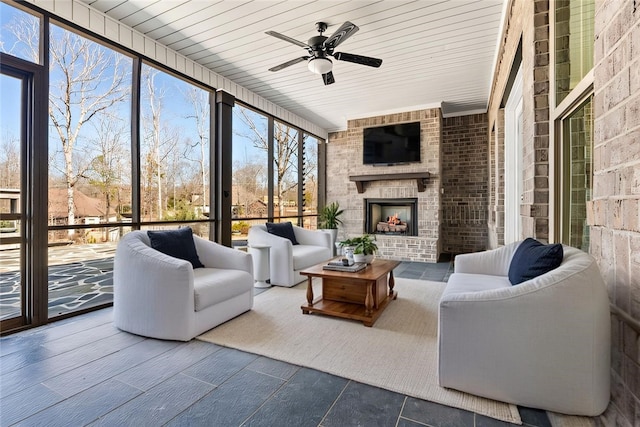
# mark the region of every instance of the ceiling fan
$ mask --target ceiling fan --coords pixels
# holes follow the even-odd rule
[[[325,85],[333,84],[335,81],[332,71],[333,64],[330,58],[378,68],[382,63],[381,59],[340,52],[334,52],[335,48],[349,37],[359,30],[359,27],[349,21],[345,21],[330,37],[322,36],[327,28],[327,24],[323,22],[316,22],[316,28],[320,35],[312,37],[305,43],[299,41],[274,31],[268,31],[265,33],[304,48],[307,50],[308,54],[283,63],[269,69],[269,71],[278,71],[295,64],[303,61],[308,60],[308,68],[311,72],[321,75]]]

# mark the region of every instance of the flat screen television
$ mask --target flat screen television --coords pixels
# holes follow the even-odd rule
[[[363,130],[363,164],[368,165],[394,165],[398,164],[420,162],[420,122],[415,122],[367,128]]]

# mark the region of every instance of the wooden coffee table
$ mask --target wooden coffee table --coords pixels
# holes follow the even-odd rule
[[[326,262],[311,267],[300,272],[301,275],[308,276],[307,293],[307,304],[301,306],[302,314],[317,313],[343,318],[362,321],[365,326],[371,327],[390,302],[397,298],[397,293],[394,289],[393,269],[399,265],[399,261],[376,259],[370,265],[357,273],[323,270],[323,266]],[[314,300],[312,281],[314,277],[322,278],[322,295]]]

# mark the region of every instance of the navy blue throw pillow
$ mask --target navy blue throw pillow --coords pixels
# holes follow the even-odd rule
[[[194,268],[203,268],[204,266],[199,259],[194,242],[192,229],[188,226],[174,230],[160,231],[147,231],[152,248],[167,255],[177,258],[189,261]]]
[[[509,267],[508,277],[513,286],[548,272],[558,267],[561,263],[563,259],[563,248],[561,244],[553,244],[545,245],[532,238],[527,238],[519,245],[514,254]]]
[[[289,239],[293,245],[298,245],[298,243],[295,236],[293,227],[291,222],[277,223],[273,223],[267,222],[266,227],[268,232],[277,236]]]

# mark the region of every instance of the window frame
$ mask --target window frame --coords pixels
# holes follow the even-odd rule
[[[583,105],[594,92],[594,69],[589,70],[581,80],[565,97],[556,107],[556,55],[555,30],[556,16],[554,7],[550,7],[549,31],[550,49],[549,74],[549,118],[552,130],[549,135],[550,140],[549,165],[550,202],[549,209],[549,242],[562,242],[564,234],[566,208],[564,202],[566,183],[564,167],[563,121]]]

